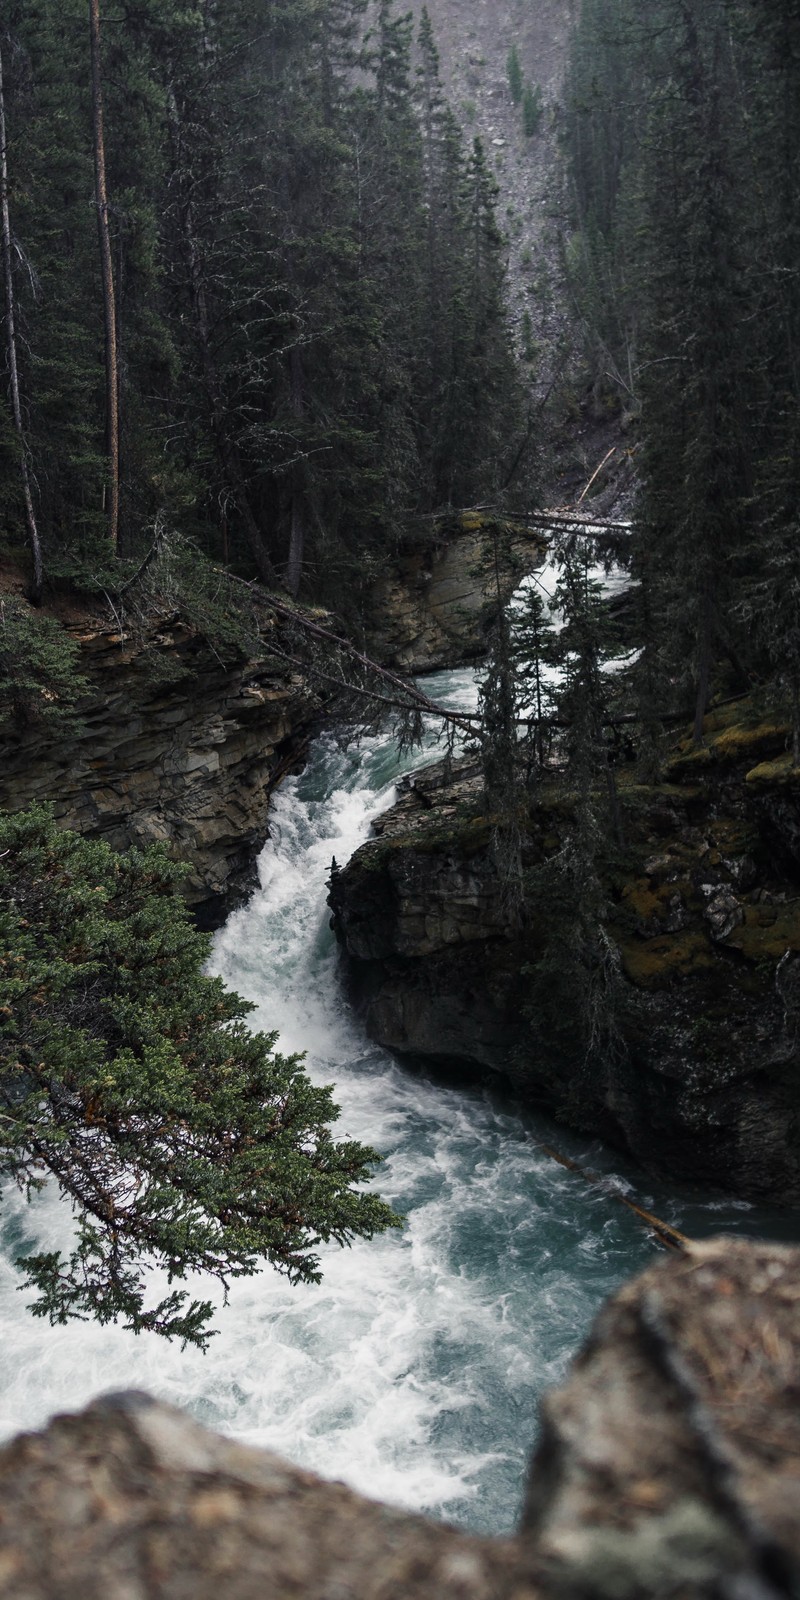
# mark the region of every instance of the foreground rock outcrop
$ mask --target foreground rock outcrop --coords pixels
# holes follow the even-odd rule
[[[503,901],[478,772],[462,764],[451,779],[434,770],[417,775],[371,839],[332,880],[331,904],[354,990],[373,1038],[395,1051],[439,1065],[488,1069],[510,1078],[521,1093],[579,1127],[591,1129],[657,1171],[780,1203],[800,1204],[800,776],[785,753],[787,729],[744,705],[708,717],[704,748],[678,742],[660,783],[644,784],[632,772],[618,771],[626,848],[610,847],[601,868],[607,905],[606,929],[620,970],[619,1049],[587,1055],[569,1024],[578,1002],[568,974],[570,909],[541,897],[518,919]],[[534,869],[555,855],[572,824],[572,800],[564,783],[553,776],[534,793],[526,846],[528,866]],[[545,996],[535,982],[544,965],[549,972]]]
[[[694,1596],[720,1600],[774,1600],[797,1595],[800,1578],[800,1251],[719,1240],[649,1270],[606,1305],[565,1387],[545,1401],[541,1439],[533,1461],[523,1523],[515,1539],[477,1539],[435,1522],[378,1505],[265,1454],[217,1437],[176,1411],[136,1394],[108,1397],[78,1416],[57,1418],[43,1434],[20,1437],[0,1453],[0,1595],[10,1600],[546,1600],[656,1600]]]

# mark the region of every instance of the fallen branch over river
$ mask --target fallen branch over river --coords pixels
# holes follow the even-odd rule
[[[535,1139],[536,1146],[546,1155],[567,1170],[579,1176],[593,1186],[600,1188],[607,1194],[628,1209],[650,1228],[665,1247],[677,1253],[691,1252],[694,1242],[687,1236],[633,1201],[617,1189],[609,1187],[607,1178],[583,1167],[577,1162]]]

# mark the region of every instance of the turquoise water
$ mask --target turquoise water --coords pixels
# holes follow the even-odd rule
[[[399,758],[389,735],[341,748],[331,737],[319,740],[304,774],[288,781],[276,799],[270,840],[260,860],[260,890],[216,938],[213,964],[228,982],[257,1003],[254,1026],[280,1030],[282,1049],[307,1051],[312,1077],[335,1084],[343,1132],[375,1145],[386,1156],[377,1185],[408,1219],[403,1234],[325,1253],[323,1284],[294,1290],[272,1271],[235,1286],[207,1356],[88,1323],[54,1330],[28,1317],[10,1261],[21,1245],[45,1247],[69,1235],[69,1212],[52,1192],[28,1210],[15,1195],[6,1204],[0,1272],[0,1426],[5,1434],[42,1423],[54,1410],[75,1407],[105,1389],[137,1385],[184,1406],[216,1427],[375,1495],[489,1532],[508,1531],[516,1519],[541,1391],[561,1378],[602,1299],[632,1272],[657,1254],[646,1229],[607,1192],[586,1185],[542,1154],[540,1139],[608,1175],[609,1189],[636,1186],[637,1199],[690,1233],[797,1234],[797,1220],[653,1185],[596,1143],[568,1135],[498,1094],[477,1087],[456,1087],[409,1072],[369,1042],[343,999],[325,897],[331,857],[345,862],[392,799],[397,773],[421,758]],[[426,682],[429,693],[466,708],[475,702],[473,674],[457,672]]]

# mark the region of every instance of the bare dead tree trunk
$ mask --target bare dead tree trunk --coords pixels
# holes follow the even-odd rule
[[[89,0],[94,161],[95,165],[95,188],[103,293],[105,339],[106,395],[107,509],[109,539],[114,551],[118,549],[119,531],[120,472],[119,385],[116,302],[110,229],[106,171],[102,84],[100,0]]]
[[[18,440],[20,467],[27,528],[32,550],[34,572],[33,599],[37,605],[41,598],[43,582],[42,554],[35,514],[28,461],[28,451],[22,412],[17,358],[16,313],[13,283],[7,144],[2,51],[0,43],[0,208],[2,212],[2,250],[5,287],[6,327],[6,347],[13,421]]]
[[[291,520],[290,544],[287,571],[287,589],[294,598],[299,593],[304,552],[305,526],[302,465],[298,463],[294,467]],[[290,396],[292,413],[298,428],[302,420],[304,405],[304,384],[302,360],[299,348],[295,346],[290,353]]]

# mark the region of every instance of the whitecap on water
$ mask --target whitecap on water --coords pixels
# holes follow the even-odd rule
[[[89,1323],[53,1329],[27,1314],[11,1259],[23,1248],[53,1248],[69,1239],[70,1213],[51,1188],[30,1210],[15,1193],[6,1199],[0,1267],[0,1426],[5,1434],[41,1424],[55,1410],[77,1407],[105,1389],[137,1386],[189,1409],[208,1424],[392,1502],[443,1514],[476,1528],[502,1532],[515,1522],[541,1388],[558,1379],[602,1298],[653,1253],[648,1237],[625,1210],[547,1160],[530,1137],[531,1119],[479,1088],[452,1089],[405,1070],[369,1042],[342,999],[324,895],[332,856],[343,863],[368,833],[370,822],[392,799],[400,765],[388,739],[368,739],[353,750],[321,739],[303,775],[289,779],[276,799],[259,891],[215,939],[213,966],[256,1005],[253,1025],[280,1033],[281,1049],[308,1051],[308,1069],[316,1082],[335,1082],[341,1131],[380,1148],[386,1159],[377,1179],[381,1192],[407,1216],[404,1233],[324,1251],[323,1284],[292,1289],[273,1270],[234,1285],[207,1355]],[[426,688],[467,708],[476,702],[474,674],[444,674]]]

